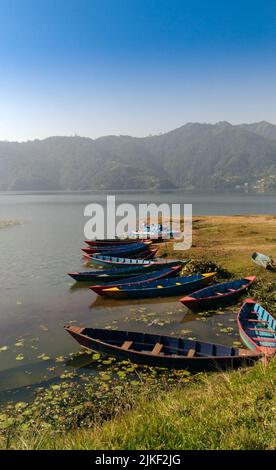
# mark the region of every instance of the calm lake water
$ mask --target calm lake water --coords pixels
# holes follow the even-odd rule
[[[81,325],[133,330],[167,334],[178,334],[207,341],[212,339],[227,345],[238,339],[234,313],[209,318],[203,321],[199,316],[185,312],[177,298],[135,301],[113,301],[97,297],[88,287],[76,289],[66,273],[70,271],[85,270],[80,250],[84,240],[83,230],[86,219],[83,214],[84,208],[88,203],[95,202],[104,203],[106,195],[98,192],[89,194],[42,194],[26,193],[22,194],[0,193],[0,219],[20,219],[25,224],[0,229],[1,262],[0,271],[1,300],[0,305],[0,400],[27,399],[31,396],[34,386],[46,384],[66,369],[66,359],[70,354],[79,350],[78,344],[63,330],[63,325],[72,322]],[[118,202],[138,203],[161,202],[193,204],[193,213],[197,215],[214,215],[275,213],[276,195],[250,194],[196,194],[179,192],[149,193],[124,193],[116,194]],[[230,334],[221,333],[222,324],[228,327],[232,325],[235,330]]]

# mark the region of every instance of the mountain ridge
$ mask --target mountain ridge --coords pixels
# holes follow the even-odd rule
[[[76,190],[111,189],[146,189],[201,188],[212,189],[216,188],[257,187],[264,178],[263,186],[276,188],[276,125],[263,121],[257,123],[233,125],[225,120],[214,124],[204,123],[189,123],[162,134],[144,137],[134,137],[126,135],[110,135],[97,138],[74,136],[51,136],[41,140],[37,139],[24,142],[14,142],[0,141],[0,190]]]

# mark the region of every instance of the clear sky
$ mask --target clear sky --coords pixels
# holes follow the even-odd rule
[[[191,121],[210,122],[225,120],[235,123],[265,120],[276,123],[276,0],[0,0],[0,140],[25,140],[56,135],[71,135],[75,133],[93,138],[109,134],[127,134],[139,136],[164,132]]]

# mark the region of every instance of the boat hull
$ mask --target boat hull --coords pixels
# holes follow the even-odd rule
[[[146,243],[149,241],[145,240],[144,242],[143,238],[137,237],[135,238],[131,238],[119,239],[121,238],[115,239],[95,240],[85,240],[86,243],[90,246],[96,246],[100,247],[103,246],[113,245],[117,246],[125,244],[134,244],[138,242],[142,242]]]
[[[240,336],[245,345],[250,349],[256,352],[261,352],[266,355],[276,355],[276,321],[269,312],[268,312],[260,305],[251,299],[247,299],[242,306],[237,317],[237,322]]]
[[[131,290],[123,287],[121,288],[102,289],[102,295],[116,299],[125,299],[154,298],[161,297],[180,296],[186,293],[193,292],[201,288],[210,282],[213,278],[215,274],[213,276],[207,277],[203,277],[194,281],[184,284],[177,285],[159,288],[154,286],[154,288],[141,286],[142,287],[137,286],[137,289]],[[179,278],[176,278],[176,285],[177,282]]]
[[[94,331],[91,329],[70,326],[65,328],[72,337],[82,346],[90,350],[97,352],[123,360],[129,360],[134,363],[157,367],[161,367],[173,369],[186,369],[192,372],[230,369],[244,365],[251,365],[263,355],[261,354],[255,354],[244,350],[226,347],[210,343],[206,343],[189,340],[184,340],[180,338],[164,337],[147,334],[115,331],[119,335],[122,333],[122,338],[125,337],[132,342],[131,339],[138,336],[150,338],[151,342],[142,344],[137,342],[137,346],[142,350],[125,349],[119,344],[125,341],[118,342],[112,339],[113,345],[105,341],[87,335],[88,331]],[[168,339],[173,344],[183,344],[183,354],[173,354],[173,348],[170,348],[169,354],[165,353],[154,354],[154,345],[168,342]],[[189,357],[186,355],[193,347],[205,351],[214,351],[219,348],[226,351],[228,355],[210,356],[209,355]],[[229,349],[232,349],[234,355],[230,355]],[[111,337],[114,335],[114,331],[110,331]],[[176,346],[175,351],[178,351]],[[141,349],[146,347],[146,350]]]
[[[195,312],[206,310],[215,309],[229,305],[231,305],[237,301],[241,295],[243,295],[257,277],[253,276],[242,279],[247,282],[235,289],[230,289],[233,291],[224,292],[226,286],[228,285],[234,287],[234,282],[240,282],[238,281],[229,282],[227,283],[217,284],[208,289],[204,289],[197,291],[193,296],[193,293],[188,296],[186,296],[180,300],[181,303],[191,310]]]
[[[133,277],[143,273],[145,274],[151,272],[157,271],[166,268],[170,268],[181,264],[182,268],[185,263],[183,263],[179,262],[158,263],[147,265],[127,267],[124,269],[122,268],[120,269],[102,270],[82,272],[72,272],[67,274],[78,282],[105,282],[103,281],[109,282],[113,280],[117,280],[125,278]]]
[[[94,285],[89,288],[99,295],[105,296],[104,295],[103,291],[108,288],[113,288],[123,286],[138,285],[145,282],[150,282],[153,280],[161,279],[167,277],[165,278],[175,277],[182,269],[182,265],[174,267],[170,269],[156,271],[140,276],[138,275],[131,278],[122,279],[114,282],[100,285]]]
[[[112,268],[119,268],[119,269],[128,267],[137,266],[147,266],[155,264],[157,265],[160,264],[164,265],[165,263],[159,261],[155,261],[150,258],[142,259],[144,258],[131,258],[133,259],[125,258],[120,258],[112,257],[106,257],[106,259],[102,259],[101,257],[91,256],[89,259],[91,263],[96,266],[100,266]],[[183,264],[188,264],[189,260],[180,261],[178,259],[176,264],[180,262]]]

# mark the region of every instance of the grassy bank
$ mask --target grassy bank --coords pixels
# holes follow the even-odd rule
[[[32,403],[21,403],[2,406],[0,413],[0,448],[27,449],[206,449],[271,449],[276,447],[275,437],[276,425],[275,413],[276,409],[275,394],[276,358],[265,367],[260,363],[251,368],[233,372],[191,375],[185,371],[175,373],[171,371],[158,373],[153,369],[144,369],[128,363],[119,364],[108,358],[102,359],[93,354],[93,367],[98,370],[97,377],[84,378],[77,384],[72,381],[73,372],[61,377],[62,382],[40,392]],[[196,217],[194,221],[193,246],[189,252],[175,251],[171,241],[159,246],[159,254],[171,258],[192,258],[192,262],[186,267],[189,273],[217,269],[219,282],[229,278],[257,274],[257,281],[249,294],[264,305],[272,313],[276,313],[276,274],[265,270],[253,264],[250,258],[253,251],[260,251],[276,258],[276,216],[225,216],[219,217]],[[238,311],[241,301],[232,310]]]
[[[126,411],[119,410],[117,416],[101,425],[96,423],[92,428],[77,430],[66,433],[59,433],[49,430],[21,433],[10,441],[11,448],[30,449],[275,449],[276,413],[275,390],[276,360],[272,360],[266,368],[260,363],[251,368],[233,372],[202,375],[200,382],[183,389],[178,387],[166,392],[157,393],[155,399],[150,401],[146,391],[141,392],[134,409]]]

